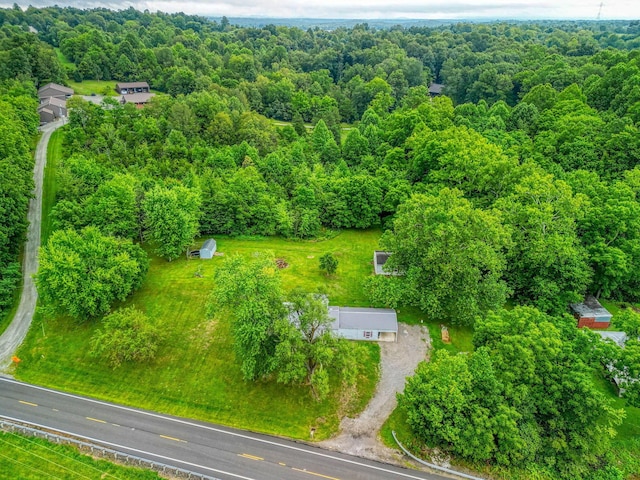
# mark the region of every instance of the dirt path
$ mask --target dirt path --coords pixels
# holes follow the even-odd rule
[[[430,345],[430,340],[427,328],[422,326],[411,326],[400,324],[397,343],[381,343],[381,377],[374,396],[365,409],[357,418],[344,418],[341,423],[341,432],[337,437],[318,443],[322,447],[357,456],[390,462],[396,461],[398,456],[395,451],[384,446],[378,438],[378,433],[382,425],[396,406],[396,393],[401,392],[404,388],[406,377],[411,376],[419,362],[427,358],[428,349]]]
[[[37,291],[32,276],[38,270],[38,260],[37,256],[41,238],[42,194],[44,169],[46,162],[48,142],[52,132],[63,125],[62,120],[41,126],[42,134],[35,153],[34,179],[34,197],[30,201],[28,211],[28,219],[29,223],[23,261],[23,273],[24,285],[18,309],[12,322],[0,337],[0,371],[6,371],[11,364],[11,357],[24,339],[30,326],[35,310],[37,299]]]

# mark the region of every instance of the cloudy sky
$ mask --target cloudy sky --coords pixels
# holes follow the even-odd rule
[[[186,0],[182,1],[152,0],[111,1],[107,0],[36,0],[30,1],[16,0],[19,5],[32,5],[36,7],[57,4],[61,6],[71,5],[82,8],[103,7],[114,9],[123,9],[132,6],[140,10],[171,12],[183,11],[187,13],[214,16],[246,17],[301,18],[349,18],[368,19],[401,18],[453,19],[462,18],[485,19],[596,19],[600,6],[600,0],[326,0],[211,0]],[[640,19],[640,0],[603,0],[601,19]],[[0,0],[0,6],[8,7],[14,4],[12,0]]]

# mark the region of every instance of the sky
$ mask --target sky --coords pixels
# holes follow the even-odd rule
[[[18,5],[39,7],[48,5],[71,6],[82,8],[104,7],[119,10],[132,6],[139,10],[171,12],[182,12],[209,16],[290,18],[375,19],[572,19],[597,19],[600,8],[600,0],[326,0],[185,0],[178,1],[158,0],[135,0],[121,1],[99,0],[17,0]],[[603,0],[600,19],[640,19],[640,0]],[[0,0],[0,6],[9,7],[15,2],[11,0]]]

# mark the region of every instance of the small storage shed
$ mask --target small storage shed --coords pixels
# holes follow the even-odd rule
[[[217,245],[215,239],[207,239],[204,243],[200,250],[200,259],[212,259],[216,251]]]
[[[329,316],[333,319],[332,330],[335,334],[341,337],[352,340],[363,340],[393,342],[397,341],[398,324],[396,312],[392,309],[345,307],[329,306]]]
[[[374,258],[373,256],[375,275],[389,275],[389,273],[383,270],[383,267],[391,255],[391,252],[378,251],[374,251]]]
[[[605,309],[594,296],[587,296],[583,303],[573,304],[570,306],[578,323],[578,328],[586,327],[593,329],[605,329],[609,327],[611,322],[612,314]]]

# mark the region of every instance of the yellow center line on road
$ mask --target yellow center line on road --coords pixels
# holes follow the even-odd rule
[[[248,454],[244,453],[242,454],[238,454],[238,456],[253,460],[260,461],[264,460],[264,458]]]
[[[292,466],[292,470],[303,473],[307,473],[307,474],[327,479],[332,480],[339,480],[338,478],[325,475],[317,473],[302,469],[294,468]]]
[[[90,417],[84,417],[88,420],[100,423],[106,424],[107,422],[103,420],[97,419]]]
[[[29,402],[20,400],[19,403],[35,407],[38,407],[38,405],[34,403]]]
[[[160,435],[160,437],[166,439],[178,442],[187,443],[185,440],[183,440],[173,437],[164,435]]]

